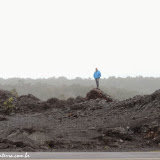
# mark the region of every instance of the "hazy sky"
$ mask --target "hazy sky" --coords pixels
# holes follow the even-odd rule
[[[160,0],[73,0],[0,0],[0,77],[8,78],[9,77],[27,77],[36,78],[40,77],[65,76],[69,78],[80,77],[92,77],[95,67],[98,67],[102,73],[102,77],[115,76],[121,76],[121,77],[142,75],[143,76],[160,76]]]

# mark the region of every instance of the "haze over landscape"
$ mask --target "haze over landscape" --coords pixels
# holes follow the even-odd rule
[[[0,0],[0,99],[0,152],[80,152],[127,152],[133,158],[132,152],[154,151],[153,155],[157,158],[160,145],[160,68],[159,62],[160,46],[160,0],[103,0],[99,1],[93,0],[60,0],[56,1],[50,0]],[[143,153],[144,157],[148,156]]]
[[[160,2],[157,0],[152,1],[148,0],[134,0],[136,1],[120,0],[107,1],[83,0],[79,1],[71,0],[66,1],[64,0],[57,1],[47,0],[31,0],[25,1],[17,0],[11,1],[13,0],[3,1],[0,1],[0,53],[1,57],[0,70],[0,77],[7,78],[15,77],[28,78],[43,78],[64,76],[68,78],[74,78],[78,77],[85,78],[92,77],[95,67],[98,67],[102,73],[102,78],[107,78],[111,76],[121,77],[132,76],[132,77],[139,76],[159,77],[159,73],[160,67],[159,63],[160,43],[160,23],[159,18],[160,12],[159,8]]]

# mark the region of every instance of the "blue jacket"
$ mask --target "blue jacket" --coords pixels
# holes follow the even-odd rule
[[[95,79],[100,78],[101,77],[101,73],[98,69],[95,73],[94,71],[94,75],[93,75]]]

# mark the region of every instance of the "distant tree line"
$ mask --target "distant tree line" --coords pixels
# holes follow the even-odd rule
[[[60,78],[51,77],[53,78],[43,79],[45,78],[39,79],[34,79],[26,78],[28,79],[16,78],[12,78],[6,79],[0,78],[0,89],[8,90],[12,90],[15,89],[18,93],[20,95],[28,94],[32,94],[37,97],[43,100],[45,100],[49,98],[54,97],[61,99],[67,99],[70,97],[74,97],[81,96],[85,97],[86,93],[92,89],[93,88],[95,88],[95,80],[91,79],[92,78],[84,79],[83,79],[79,77],[70,80],[64,77],[58,77]],[[148,94],[152,93],[160,88],[160,78],[148,77],[144,77],[141,76],[137,77],[128,77],[124,78],[118,77],[119,78],[114,77],[110,77],[106,80],[105,78],[100,80],[100,87],[102,90],[116,99],[122,100],[133,97],[133,96],[137,95],[141,95]]]

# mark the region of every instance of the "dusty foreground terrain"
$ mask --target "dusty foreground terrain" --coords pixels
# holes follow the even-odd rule
[[[42,101],[31,95],[26,95],[18,97],[14,94],[7,91],[0,90],[0,151],[26,151],[30,152],[35,151],[157,151],[160,147],[160,89],[151,95],[137,96],[133,98],[122,101],[114,100],[100,90],[92,89],[85,98],[79,97],[73,99],[71,98],[65,101],[52,98],[46,101]]]

